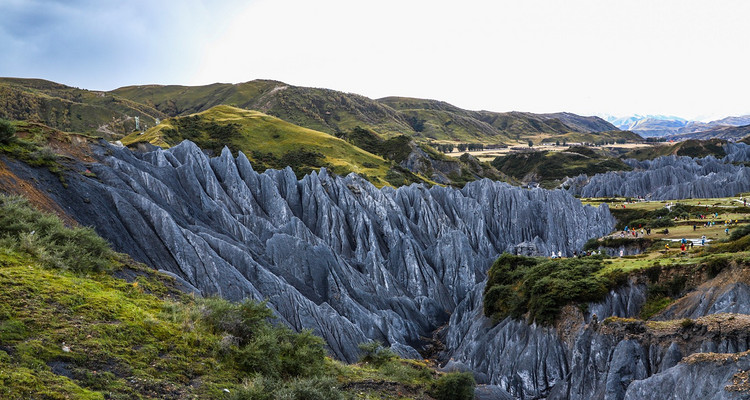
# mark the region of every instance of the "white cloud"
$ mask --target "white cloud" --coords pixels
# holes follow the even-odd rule
[[[41,55],[21,55],[14,64],[0,61],[0,73],[23,71],[23,66],[46,77],[75,77],[68,83],[86,87],[146,83],[202,84],[216,82],[239,82],[260,78],[281,80],[291,84],[331,88],[376,97],[395,95],[436,98],[470,109],[513,110],[544,112],[674,114],[688,117],[750,113],[744,94],[750,92],[746,71],[749,57],[743,47],[750,37],[750,26],[744,19],[750,12],[750,2],[740,1],[553,0],[500,1],[410,1],[276,0],[215,2],[199,1],[154,3],[143,0],[113,9],[101,2],[81,1],[70,6],[81,12],[81,18],[43,23],[48,33],[78,40],[80,35],[97,36],[80,49],[70,50],[76,60],[51,51],[37,40],[7,41],[0,30],[0,40],[17,53],[20,46],[40,46]],[[38,63],[44,56],[52,58],[64,73]],[[139,53],[144,56],[136,59],[112,55]]]

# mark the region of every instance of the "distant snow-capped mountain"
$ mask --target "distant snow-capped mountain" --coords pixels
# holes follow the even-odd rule
[[[656,115],[643,115],[636,114],[623,117],[608,116],[602,117],[606,120],[622,130],[628,130],[639,134],[644,137],[656,137],[687,134],[708,131],[712,131],[717,128],[742,126],[750,124],[750,115],[728,117],[709,122],[694,121],[674,116]]]
[[[645,137],[654,136],[659,136],[677,133],[677,130],[687,125],[690,121],[676,116],[654,115],[642,115],[634,114],[634,115],[623,117],[610,117],[606,120],[619,128],[619,129],[632,131],[640,134]]]

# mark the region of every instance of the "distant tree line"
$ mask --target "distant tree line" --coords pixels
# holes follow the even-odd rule
[[[579,145],[592,147],[619,144],[623,144],[627,143],[627,140],[623,138],[619,138],[617,139],[605,140],[594,142],[583,142]],[[555,146],[567,146],[568,144],[567,140],[559,141],[561,140],[555,140]]]
[[[485,149],[485,145],[481,143],[460,143],[456,144],[432,144],[438,151],[445,153],[452,153],[456,148],[459,152],[472,151],[481,151]]]

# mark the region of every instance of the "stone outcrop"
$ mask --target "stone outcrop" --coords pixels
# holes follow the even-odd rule
[[[713,400],[730,400],[748,399],[750,360],[750,355],[746,354],[739,356],[731,354],[713,354],[697,357],[691,357],[688,362],[681,363],[669,369],[662,373],[640,381],[635,381],[630,385],[624,398],[626,400],[698,399]]]
[[[206,295],[217,294],[235,300],[247,297],[266,299],[282,320],[296,329],[310,328],[326,339],[334,356],[349,361],[358,359],[358,343],[373,339],[391,345],[403,356],[416,357],[434,330],[447,322],[457,305],[476,292],[493,260],[504,251],[514,251],[518,245],[544,255],[559,251],[570,255],[592,237],[609,233],[615,223],[606,207],[583,206],[565,191],[527,190],[487,180],[468,183],[463,189],[417,186],[378,189],[357,176],[335,177],[323,170],[298,180],[290,169],[257,173],[242,153],[236,158],[225,149],[219,157],[209,158],[190,141],[169,149],[140,154],[109,145],[97,150],[101,162],[88,166],[97,177],[71,176],[66,187],[48,187],[58,203],[82,224],[93,226],[120,251],[127,252],[140,261],[176,275]]]
[[[478,296],[470,297],[456,309],[447,328],[446,342],[451,358],[446,367],[474,372],[479,382],[493,385],[517,399],[535,398],[581,400],[598,399],[615,400],[645,398],[701,399],[706,398],[726,399],[747,398],[750,385],[734,387],[746,397],[724,387],[746,370],[748,356],[743,354],[750,348],[750,317],[739,293],[746,293],[746,269],[729,269],[702,285],[663,312],[660,319],[695,317],[687,323],[679,319],[670,321],[648,322],[629,318],[637,316],[646,300],[647,286],[636,279],[631,280],[627,285],[612,291],[602,303],[589,304],[584,314],[572,307],[555,327],[541,327],[521,321],[506,319],[495,324],[482,315],[481,300]],[[708,362],[694,363],[698,361],[717,358],[728,359],[728,367],[712,369]],[[681,385],[689,389],[680,388],[676,397],[670,397],[673,387]],[[701,300],[704,304],[700,311],[694,308]],[[710,393],[715,397],[703,397],[703,393]],[[740,314],[715,314],[733,311]],[[699,380],[692,381],[698,374],[702,374]]]
[[[446,336],[446,346],[450,350],[452,361],[474,371],[480,382],[498,385],[516,398],[593,399],[603,399],[605,383],[610,391],[619,392],[618,386],[614,384],[616,374],[624,374],[635,360],[633,346],[619,345],[616,336],[597,334],[591,322],[594,318],[599,321],[610,316],[627,317],[637,315],[646,298],[646,286],[633,283],[611,292],[603,302],[589,305],[586,315],[579,315],[567,332],[555,327],[543,327],[508,318],[494,325],[482,312],[481,291],[477,291],[459,305],[451,318]]]
[[[739,193],[750,191],[750,168],[735,163],[743,163],[750,160],[750,145],[742,143],[726,143],[725,148],[727,156],[721,159],[710,156],[698,159],[687,157],[667,156],[645,161],[626,160],[627,164],[633,167],[632,171],[610,172],[589,177],[583,175],[566,180],[563,184],[570,192],[583,197],[615,197],[619,196],[632,197],[642,197],[653,200],[722,197],[734,196]]]

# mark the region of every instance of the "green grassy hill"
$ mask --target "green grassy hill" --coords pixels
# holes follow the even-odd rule
[[[625,158],[634,158],[640,160],[644,160],[653,159],[658,157],[671,155],[695,157],[705,157],[711,155],[721,158],[726,155],[723,146],[726,142],[720,139],[713,139],[704,141],[692,139],[672,144],[666,144],[644,148],[634,150],[625,154]]]
[[[350,131],[358,126],[372,130],[384,138],[404,134],[419,141],[468,142],[490,144],[524,143],[530,139],[537,143],[543,140],[554,140],[573,133],[585,134],[616,130],[613,126],[596,117],[584,117],[569,113],[539,114],[516,112],[503,113],[464,110],[444,102],[400,97],[391,97],[375,100],[363,96],[326,89],[298,87],[272,80],[256,80],[238,84],[214,84],[201,86],[157,85],[128,86],[107,92],[89,91],[38,79],[0,78],[0,118],[37,121],[60,130],[103,135],[112,138],[135,131],[135,116],[140,118],[142,126],[153,127],[156,119],[194,114],[221,105],[260,111],[300,126],[334,135]],[[608,136],[621,137],[628,141],[637,140],[633,134],[619,135],[614,131]]]
[[[521,112],[500,113],[487,111],[474,111],[464,110],[444,102],[440,101],[400,97],[386,97],[378,101],[400,111],[416,132],[414,136],[440,141],[494,144],[523,143],[531,139],[536,143],[561,141],[595,143],[610,139],[614,141],[619,139],[629,142],[639,142],[643,139],[631,132],[619,132],[616,127],[597,117],[584,117],[569,113],[543,114],[536,114]]]
[[[529,137],[540,135],[545,137],[573,132],[587,132],[617,129],[613,126],[595,117],[582,117],[567,113],[549,114],[476,112],[461,109],[444,102],[431,100],[396,97],[391,97],[375,100],[363,96],[324,89],[297,87],[275,81],[258,80],[237,84],[216,84],[196,87],[147,85],[126,87],[115,90],[111,94],[151,106],[171,116],[183,115],[203,111],[221,103],[241,108],[258,110],[301,126],[332,134],[350,131],[357,126],[370,129],[387,138],[399,134],[404,134],[419,140],[440,140],[456,142],[476,142],[496,144],[524,141]]]
[[[571,132],[555,136],[544,137],[540,142],[547,143],[563,142],[572,143],[589,143],[599,145],[609,143],[609,144],[620,143],[640,143],[644,141],[642,137],[635,133],[628,131],[605,131],[601,132]]]
[[[163,147],[171,147],[186,139],[192,140],[200,147],[218,154],[224,146],[228,146],[233,152],[242,151],[251,161],[256,169],[292,167],[299,176],[321,167],[326,167],[337,174],[344,175],[355,172],[369,179],[379,186],[387,184],[392,180],[394,163],[379,156],[366,151],[348,142],[325,133],[301,127],[263,113],[222,105],[191,116],[172,118],[166,120],[142,134],[134,133],[122,138],[123,144],[130,145],[140,142],[146,142]]]
[[[114,137],[132,132],[136,128],[134,117],[138,116],[142,125],[153,126],[156,118],[166,118],[165,114],[155,109],[134,101],[108,93],[85,90],[37,79],[0,78],[0,117],[8,119],[36,121],[57,129],[65,131],[91,134],[99,136]]]
[[[564,177],[574,177],[581,174],[591,175],[610,171],[629,170],[633,169],[621,160],[590,148],[581,146],[576,146],[560,152],[550,151],[535,151],[512,153],[506,156],[498,157],[490,163],[500,171],[510,176],[525,182],[533,181],[541,183],[544,187],[556,187]]]
[[[125,97],[137,102],[150,105],[172,116],[184,115],[204,111],[216,105],[224,104],[246,109],[258,110],[304,127],[332,134],[350,130],[357,126],[367,127],[385,136],[412,132],[411,128],[396,111],[363,96],[324,89],[297,87],[274,81],[260,80],[236,84],[216,84],[204,86],[130,86],[111,91],[115,95]]]
[[[428,144],[500,144],[551,141],[571,142],[640,141],[638,136],[628,132],[598,132],[613,126],[595,117],[583,117],[568,113],[536,114],[515,112],[503,113],[464,110],[444,102],[421,99],[394,97],[375,100],[362,96],[324,89],[296,87],[276,81],[258,80],[237,84],[215,84],[202,86],[148,85],[123,87],[110,92],[95,92],[35,79],[0,78],[0,117],[43,124],[58,130],[114,139],[123,137],[123,143],[147,142],[167,148],[189,138],[207,151],[218,153],[225,145],[234,151],[243,151],[258,169],[292,167],[299,176],[324,166],[340,175],[356,172],[379,186],[389,184],[397,186],[414,182],[442,183],[458,185],[483,177],[503,179],[491,165],[480,165],[476,160],[448,159],[424,147]],[[335,138],[348,136],[359,128],[373,133],[387,146],[408,139],[398,157]],[[140,118],[140,129],[136,129],[135,116]],[[412,156],[404,152],[408,148]]]

